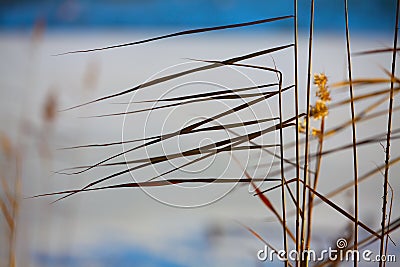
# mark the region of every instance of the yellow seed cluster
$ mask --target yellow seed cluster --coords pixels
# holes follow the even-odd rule
[[[328,88],[327,84],[328,80],[327,76],[323,73],[314,74],[314,83],[317,87],[316,96],[318,98],[314,106],[311,106],[310,114],[315,120],[319,120],[324,118],[328,115],[329,111],[327,105],[327,103],[331,101],[331,97]],[[304,118],[303,121],[299,123],[299,127],[298,132],[305,133],[307,125]],[[320,130],[316,129],[317,128],[312,128],[312,136],[316,136],[320,135]]]
[[[330,93],[327,86],[327,82],[328,80],[325,74],[323,73],[319,73],[321,74],[315,74],[314,77],[314,84],[317,85],[318,88],[316,92],[316,96],[322,101],[328,102],[331,101]]]
[[[327,77],[324,73],[314,74],[314,84],[318,87],[316,92],[316,96],[319,98],[316,102],[315,106],[311,106],[311,116],[316,120],[322,119],[328,115],[328,108],[326,104],[331,101],[330,93],[327,86],[327,81],[328,81]]]
[[[326,105],[326,102],[321,100],[317,100],[315,106],[312,106],[311,108],[310,115],[316,120],[322,119],[328,115],[328,109]]]
[[[328,80],[326,75],[323,73],[316,73],[318,74],[314,74],[314,84],[318,86],[319,87],[326,87],[327,83]]]
[[[321,130],[317,129],[313,127],[312,130],[312,135],[315,136],[319,136],[321,134]]]

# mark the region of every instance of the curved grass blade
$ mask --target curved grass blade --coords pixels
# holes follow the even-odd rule
[[[136,86],[117,93],[112,94],[107,96],[101,97],[91,101],[81,104],[63,110],[61,111],[71,110],[80,107],[120,96],[142,89],[158,84],[181,77],[194,73],[212,69],[220,67],[226,64],[233,63],[256,57],[271,53],[285,49],[293,46],[293,44],[289,44],[287,45],[279,46],[263,50],[240,56],[232,58],[223,61],[222,60],[223,64],[218,64],[216,63],[183,71],[176,73],[168,75],[140,84]]]
[[[345,191],[353,186],[353,182],[349,182],[328,193],[325,197],[329,199],[330,199]],[[360,183],[370,178],[374,175],[380,172],[380,170],[384,168],[386,164],[384,164],[376,168],[375,168],[361,176],[359,178],[358,182]],[[398,157],[390,161],[389,166],[391,166],[400,162],[400,157]],[[265,190],[260,193],[266,193],[274,190],[280,187],[280,185],[279,185],[272,187]],[[323,203],[323,200],[319,199],[318,199],[314,201],[314,206]],[[287,181],[288,184],[292,183],[296,181],[295,177],[294,179]],[[294,215],[294,211],[289,214]]]
[[[203,147],[202,148],[198,148],[191,150],[188,151],[171,154],[165,156],[146,158],[136,160],[132,160],[122,161],[98,165],[103,167],[116,166],[131,164],[143,163],[147,162],[158,163],[159,158],[162,162],[164,157],[168,158],[169,160],[176,159],[182,157],[187,157],[204,154],[204,153],[209,152],[218,151],[218,149],[211,149]],[[231,147],[231,152],[235,151],[239,151],[257,149],[262,149],[274,147],[278,147],[280,145],[274,144],[268,144],[266,145],[241,146],[239,147]],[[79,167],[74,167],[77,168],[86,168],[89,166],[81,166]],[[211,147],[215,144],[210,144]]]
[[[120,104],[124,104],[141,103],[152,102],[161,101],[159,102],[166,101],[179,101],[191,99],[195,99],[201,97],[205,97],[223,94],[228,93],[235,93],[249,90],[258,89],[275,86],[279,84],[275,83],[270,83],[272,84],[267,84],[250,87],[234,89],[229,89],[221,91],[211,92],[202,94],[185,96],[173,98],[156,100],[150,100],[137,102],[123,103],[117,103]],[[101,147],[105,146],[120,145],[122,144],[135,142],[148,140],[151,139],[159,138],[161,136],[156,136],[154,137],[150,137],[125,141],[114,142],[97,144],[82,145],[60,148],[57,150],[64,150],[82,148]]]
[[[349,219],[354,222],[355,221],[354,217],[339,206],[315,190],[310,186],[309,185],[305,185],[308,189],[325,203],[330,206],[337,211]],[[357,225],[361,227],[365,230],[371,234],[376,236],[379,237],[379,234],[378,234],[366,225],[363,223],[359,221],[357,221]]]
[[[400,48],[392,49],[394,48],[386,48],[384,49],[380,49],[368,50],[354,53],[352,54],[356,56],[363,55],[367,55],[372,54],[383,53],[392,52],[393,54],[393,51],[400,51]]]
[[[262,147],[261,150],[262,150],[273,156],[279,158],[277,159],[281,159],[281,156],[274,153],[270,151],[265,147]],[[290,188],[291,187],[287,187],[288,190],[292,200],[295,205],[297,205],[297,203],[296,199],[293,194]],[[284,161],[292,165],[296,166],[296,164],[289,160],[285,158],[283,158]],[[269,173],[270,176],[280,175],[280,170],[276,172]],[[249,143],[253,145],[258,146],[258,144],[257,143],[253,141],[249,141]],[[240,136],[240,135],[233,131],[228,129],[228,131],[236,135],[236,136]],[[306,114],[300,114],[299,116],[301,117]],[[279,186],[281,186],[280,184]]]
[[[14,218],[13,217],[9,211],[7,207],[6,203],[0,196],[0,209],[5,220],[9,228],[9,229],[13,229],[15,224],[14,222]]]
[[[159,136],[154,136],[156,137],[151,137],[135,139],[126,141],[121,141],[105,143],[94,144],[82,145],[67,147],[60,148],[57,150],[67,150],[85,148],[104,147],[119,145],[127,144],[128,143],[132,143],[136,142],[149,140],[159,138]]]
[[[267,93],[263,93],[241,94],[232,94],[220,96],[211,97],[196,99],[189,100],[182,102],[153,107],[136,110],[131,111],[127,111],[115,113],[98,115],[82,117],[79,118],[98,118],[116,116],[124,116],[130,114],[134,114],[149,111],[153,111],[166,108],[181,106],[196,103],[215,100],[231,100],[251,98],[261,96],[268,96],[274,93],[275,92],[265,92]]]
[[[56,192],[41,194],[36,195],[28,198],[36,198],[41,197],[75,193],[82,192],[96,191],[109,189],[126,188],[152,187],[166,186],[179,184],[190,183],[214,183],[218,184],[233,183],[248,183],[252,180],[261,182],[262,181],[274,181],[279,179],[263,178],[255,178],[251,179],[245,178],[183,178],[169,179],[159,181],[153,181],[137,182],[125,183],[93,188],[80,189],[60,191]]]
[[[196,123],[187,126],[182,129],[169,134],[163,135],[155,139],[122,152],[118,153],[99,162],[91,166],[91,167],[75,173],[69,173],[72,174],[77,174],[85,172],[93,168],[97,167],[97,166],[110,160],[123,155],[127,153],[147,146],[161,142],[161,141],[169,139],[176,136],[187,134],[191,133],[195,129],[209,122],[217,120],[221,118],[239,111],[249,107],[270,97],[276,95],[276,93],[266,97],[264,96],[243,104],[237,106],[224,112],[218,114],[212,117]],[[283,91],[289,89],[294,86],[289,86],[281,90]]]
[[[277,218],[285,230],[286,233],[291,237],[293,241],[295,241],[295,237],[287,227],[286,223],[279,214],[275,208],[270,200],[266,196],[262,194],[257,194],[260,199],[264,204]],[[243,172],[248,179],[251,179],[251,176],[241,164],[239,160],[235,157],[233,157],[234,159],[241,168]],[[254,181],[251,180],[250,184],[251,184],[255,191],[258,192],[260,191],[258,187],[255,185]],[[280,182],[283,179],[279,179]]]
[[[385,134],[380,134],[370,137],[366,138],[362,140],[357,141],[357,146],[359,146],[380,142],[387,140],[382,136]],[[327,150],[323,151],[321,155],[325,156],[336,152],[340,152],[344,150],[352,147],[352,144],[349,144]],[[393,134],[400,133],[400,128],[399,128],[392,131]],[[310,154],[310,159],[314,158],[319,154],[315,153],[314,154]],[[287,159],[288,164],[294,160],[292,157],[291,159]],[[393,139],[399,139],[400,135],[398,136],[393,136]],[[378,113],[383,113],[387,114],[387,111],[382,111]]]
[[[193,130],[192,133],[201,132],[206,132],[218,130],[227,130],[231,128],[235,128],[240,127],[257,124],[259,124],[270,121],[276,120],[278,118],[266,118],[268,119],[263,119],[248,121],[236,123],[221,125],[212,126],[204,128],[198,129]],[[57,172],[57,173],[62,174],[66,174],[65,171],[68,171],[80,169],[86,169],[91,167],[93,165],[87,165],[85,166],[80,166],[64,169]],[[124,165],[128,162],[125,161],[123,162],[112,163],[106,164],[100,164],[96,166],[98,167],[105,166]],[[147,160],[140,160],[140,162],[144,162]],[[137,162],[129,162],[130,163],[139,163]]]
[[[152,181],[158,178],[161,178],[168,174],[178,170],[185,167],[201,161],[211,156],[215,155],[220,152],[223,152],[220,150],[209,150],[211,151],[207,154],[198,158],[197,158],[178,167],[175,167],[170,170],[149,179],[146,181]],[[231,148],[230,152],[243,150],[262,149],[265,147],[263,146],[242,146],[238,147],[235,147]],[[272,179],[271,177],[270,180]]]
[[[193,95],[187,95],[178,97],[159,99],[148,100],[140,101],[136,101],[121,103],[116,103],[119,104],[135,104],[144,103],[161,102],[176,101],[180,101],[205,97],[209,97],[227,94],[232,93],[230,94],[235,94],[235,93],[247,91],[255,89],[259,89],[264,88],[276,86],[279,84],[277,83],[269,83],[271,84],[266,84],[255,86],[241,88],[235,89],[228,89],[219,91],[215,91],[204,93]]]
[[[280,124],[272,126],[260,131],[258,131],[232,139],[229,138],[225,140],[217,142],[216,143],[204,146],[202,148],[194,149],[180,153],[179,154],[180,156],[191,153],[197,153],[197,154],[201,153],[201,149],[205,147],[213,146],[218,147],[225,145],[227,146],[217,149],[217,153],[224,151],[230,151],[230,147],[231,148],[245,142],[256,138],[267,133],[277,130],[281,127],[287,127],[295,125],[289,122],[293,120],[292,118],[285,122],[282,126]],[[121,175],[150,165],[155,164],[169,160],[168,156],[162,156],[151,158],[151,161],[119,172],[113,174],[97,180],[86,185],[81,190],[89,188],[95,185],[105,181]],[[57,201],[61,200],[79,192],[79,191],[72,193],[67,195],[56,200]]]
[[[255,185],[253,181],[251,181],[251,185],[252,185],[257,194],[257,195],[264,204],[265,206],[269,208],[278,219],[281,224],[281,225],[285,225],[285,228],[287,233],[294,242],[295,242],[295,238],[293,234],[290,230],[285,224],[284,221],[272,204],[270,201],[264,194],[260,193],[260,192],[259,188]],[[279,185],[280,187],[282,186],[280,185]]]
[[[383,233],[384,231],[384,235],[388,235],[395,230],[397,230],[400,226],[400,218],[396,218],[398,219],[396,220],[385,227]],[[376,236],[370,236],[359,243],[363,244],[362,247],[363,248],[364,248],[375,242],[379,240]],[[389,238],[394,245],[396,246],[396,243],[390,238]],[[381,229],[376,232],[382,232],[382,229]]]
[[[237,123],[222,125],[212,126],[193,130],[189,133],[207,132],[211,131],[224,130],[231,128],[241,127],[250,125],[257,124],[269,121],[275,120],[278,118],[266,118],[268,119],[255,120]],[[86,171],[93,168],[94,167],[103,166],[107,166],[107,164],[102,164],[110,160],[103,160],[101,163],[95,164],[97,166],[92,165],[88,166],[81,166],[70,168],[64,169],[57,172],[56,173],[69,175],[74,174],[78,174],[82,172],[66,173],[64,172],[66,171],[80,169],[84,168],[85,170],[83,171]],[[169,134],[167,138],[167,136],[159,136],[151,138],[153,139],[159,138],[161,142],[169,138]],[[124,152],[123,154],[126,154],[128,152],[133,151],[130,149]],[[126,141],[128,142],[123,142],[125,143],[132,142],[130,141]],[[109,159],[111,159],[115,158],[113,155],[113,157]],[[138,147],[134,147],[135,150]]]
[[[283,16],[265,19],[247,22],[234,24],[202,28],[195,29],[182,31],[160,36],[155,37],[134,42],[127,43],[98,48],[92,49],[72,51],[63,53],[57,55],[62,55],[78,53],[83,53],[111,49],[129,46],[137,45],[150,42],[178,36],[189,35],[206,32],[243,27],[272,22],[286,19],[293,18],[293,15],[286,15],[288,16]]]
[[[384,97],[373,103],[359,113],[354,117],[354,122],[352,118],[348,121],[332,129],[327,131],[324,135],[326,135],[323,137],[327,137],[336,133],[344,129],[348,126],[358,122],[369,112],[375,109],[384,103],[385,103],[388,98],[389,97]]]
[[[360,79],[356,79],[352,80],[352,84],[355,86],[359,85],[364,85],[381,84],[385,84],[390,82],[390,79],[384,78],[364,78]],[[341,88],[349,85],[350,84],[349,81],[345,81],[341,82],[335,83],[330,86],[330,88],[334,89],[337,88]]]
[[[353,100],[354,102],[364,100],[369,98],[374,97],[385,94],[389,94],[390,93],[390,89],[387,89],[383,90],[377,91],[370,93],[369,93],[354,97]],[[343,105],[347,104],[351,102],[351,99],[347,99],[342,101],[334,103],[330,105],[329,104],[329,108],[334,108],[339,107]],[[398,93],[398,92],[400,89],[400,87],[396,88],[394,88],[394,92]]]
[[[369,120],[383,115],[387,115],[387,111],[380,111],[366,115],[370,112],[378,107],[387,100],[387,98],[383,98],[372,104],[363,110],[357,115],[356,119],[356,123],[365,122]],[[326,138],[343,130],[346,129],[347,126],[351,125],[351,118],[350,120],[338,126],[334,127],[326,132],[324,138]],[[285,147],[288,148],[295,146],[295,142],[286,145]],[[393,109],[393,111],[397,111],[400,110],[400,107],[398,107]],[[303,138],[300,142],[301,143],[305,142]],[[310,141],[317,140],[318,140],[316,137],[315,138]]]

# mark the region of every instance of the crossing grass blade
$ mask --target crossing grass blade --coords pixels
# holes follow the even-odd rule
[[[268,54],[289,48],[293,46],[293,44],[286,44],[288,45],[279,46],[263,50],[240,56],[224,60],[219,63],[207,64],[209,65],[194,68],[176,73],[168,75],[149,81],[143,83],[128,89],[107,96],[101,97],[91,101],[81,104],[62,110],[63,111],[71,110],[91,104],[110,99],[131,93],[140,90],[175,79],[195,73],[213,69],[218,68],[225,65],[234,63]]]
[[[269,127],[262,130],[253,132],[242,136],[230,139],[230,138],[208,145],[199,148],[188,150],[184,152],[175,154],[174,156],[179,157],[191,155],[201,154],[201,151],[210,147],[217,147],[217,153],[228,151],[233,147],[237,146],[245,142],[247,142],[263,135],[280,129],[280,127],[286,128],[294,125],[291,121],[295,120],[293,117],[282,124],[277,124]],[[146,163],[115,173],[100,179],[94,181],[88,184],[80,189],[82,190],[93,187],[95,185],[132,171],[146,167],[151,165],[156,164],[170,160],[173,155],[163,156],[154,157],[150,158]],[[56,200],[57,201],[64,199],[80,191],[78,189],[75,193],[71,193]]]
[[[156,138],[141,145],[136,146],[127,150],[116,154],[94,164],[90,167],[78,172],[70,173],[64,173],[67,174],[77,174],[85,172],[98,166],[108,161],[123,155],[125,155],[130,152],[151,145],[179,136],[192,133],[196,129],[205,124],[210,122],[215,121],[221,118],[240,111],[276,95],[278,93],[274,93],[268,96],[264,96],[239,105],[233,108],[227,110],[212,117],[208,118],[196,123],[193,123],[181,129],[171,133],[160,136]],[[281,90],[283,91],[288,89],[293,86],[289,86]]]
[[[234,89],[229,89],[217,91],[213,91],[205,93],[195,94],[169,98],[164,98],[148,100],[138,101],[134,101],[122,103],[116,103],[119,104],[136,104],[143,103],[162,102],[181,101],[206,97],[211,97],[223,95],[228,94],[235,94],[256,89],[260,90],[261,89],[275,86],[279,86],[278,85],[277,83],[269,83],[271,84],[266,84],[247,87]]]
[[[400,48],[392,49],[394,48],[386,48],[382,49],[377,49],[362,51],[354,53],[352,54],[355,56],[368,55],[373,54],[386,53],[390,52],[393,53],[393,51],[397,51],[396,52],[400,51]]]
[[[155,181],[135,182],[118,184],[105,186],[101,187],[80,189],[68,190],[35,195],[27,198],[34,198],[59,195],[70,194],[84,192],[114,189],[128,188],[151,187],[168,186],[172,185],[190,183],[201,183],[207,184],[211,183],[220,184],[245,183],[249,183],[251,180],[259,182],[265,182],[276,181],[279,179],[269,178],[254,178],[250,179],[246,178],[177,178],[173,179],[167,179],[159,181]]]
[[[58,54],[56,55],[62,55],[78,53],[84,53],[98,51],[111,49],[137,45],[164,39],[181,36],[214,31],[229,29],[238,28],[255,25],[259,24],[263,24],[276,21],[288,19],[293,18],[293,15],[288,15],[284,16],[277,17],[264,19],[253,21],[241,23],[233,24],[218,26],[202,28],[187,30],[173,33],[155,37],[134,42],[127,43],[98,48],[92,49],[72,51],[64,53]]]
[[[125,116],[127,115],[140,113],[150,111],[154,111],[162,109],[174,107],[183,106],[191,104],[205,102],[209,102],[215,100],[233,100],[251,98],[263,96],[268,96],[278,93],[276,92],[267,92],[265,93],[240,94],[232,94],[220,96],[210,97],[198,99],[189,100],[182,102],[164,105],[162,106],[156,106],[137,110],[120,112],[116,113],[97,115],[82,117],[80,118],[97,118],[117,116]]]

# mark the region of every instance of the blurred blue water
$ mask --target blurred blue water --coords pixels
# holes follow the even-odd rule
[[[50,266],[69,267],[77,267],[96,266],[100,267],[113,266],[123,267],[127,266],[145,266],[150,267],[154,266],[173,267],[183,267],[180,263],[175,262],[156,255],[139,247],[119,246],[115,247],[112,243],[97,249],[99,251],[94,251],[80,255],[74,255],[59,253],[61,254],[51,254],[43,252],[34,255],[34,261],[37,266],[50,267]],[[109,250],[113,251],[111,254]]]
[[[227,24],[260,19],[269,17],[293,14],[293,0],[278,1],[274,0],[260,0],[254,1],[232,0],[141,0],[130,1],[122,0],[115,1],[107,0],[39,0],[33,1],[15,0],[13,1],[0,1],[0,30],[31,29],[35,23],[39,22],[51,29],[70,29],[114,27],[123,28],[153,27],[188,28]],[[349,0],[350,30],[361,32],[366,31],[389,32],[393,30],[395,10],[395,0]],[[315,5],[317,12],[315,19],[315,30],[320,31],[343,31],[344,18],[343,1],[319,0]],[[299,29],[305,31],[309,22],[309,0],[299,0],[298,4],[299,10]],[[290,30],[292,23],[288,21],[275,23],[273,27],[263,25],[251,27],[247,29],[273,28],[280,30]]]
[[[40,251],[34,251],[32,260],[33,266],[50,267],[81,267],[92,266],[103,267],[116,266],[120,267],[131,266],[159,267],[208,266],[221,266],[221,260],[216,258],[212,248],[203,234],[197,234],[192,236],[188,236],[189,240],[180,240],[181,245],[171,244],[169,251],[149,249],[140,244],[115,240],[96,244],[89,247],[83,247],[75,251],[62,251],[58,252]],[[230,266],[253,266],[256,261],[256,250],[252,259],[245,258],[233,262],[229,259],[229,255],[226,256],[226,260],[222,262],[229,263],[223,265]],[[183,256],[182,245],[188,247],[183,251],[188,252],[187,248],[190,248],[189,252],[192,257]],[[175,250],[175,253],[171,255],[170,250]],[[277,266],[273,262],[271,266]]]

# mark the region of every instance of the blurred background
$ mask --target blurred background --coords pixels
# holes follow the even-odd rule
[[[178,0],[164,1],[160,0],[112,1],[102,0],[98,1],[90,0],[80,1],[71,0],[67,1],[1,1],[1,29],[6,30],[31,30],[35,23],[43,23],[48,29],[59,30],[97,29],[112,28],[122,29],[143,28],[154,28],[177,27],[184,28],[203,27],[236,23],[242,21],[250,21],[259,18],[273,17],[286,14],[292,14],[293,7],[291,1],[257,1],[251,4],[245,1],[235,0],[202,0],[188,1]],[[349,11],[352,15],[351,20],[351,28],[355,31],[383,31],[390,32],[395,13],[392,0],[372,1],[355,0],[349,2]],[[326,0],[316,2],[318,13],[316,17],[316,29],[322,31],[342,31],[342,22],[340,18],[342,13],[342,3]],[[304,30],[308,29],[308,20],[306,19],[309,15],[308,1],[299,1],[299,29]],[[290,24],[288,23],[274,28],[280,30],[290,31]]]
[[[126,102],[169,97],[209,91],[208,87],[176,88],[179,84],[201,81],[218,88],[234,88],[276,82],[274,75],[244,69],[224,67],[223,71],[201,74],[137,94],[133,94],[63,112],[58,111],[135,86],[149,79],[201,64],[186,59],[222,60],[293,42],[292,19],[242,28],[174,38],[137,46],[90,53],[52,56],[64,52],[101,47],[140,40],[177,31],[243,22],[293,14],[292,1],[181,0],[91,1],[4,1],[0,3],[0,134],[2,147],[0,173],[2,181],[1,199],[12,218],[0,216],[0,266],[8,266],[9,255],[14,252],[17,266],[264,266],[255,255],[264,245],[239,224],[244,224],[254,229],[278,248],[282,245],[280,225],[258,198],[253,196],[248,186],[207,188],[198,194],[167,187],[150,192],[139,189],[117,189],[79,194],[52,204],[56,197],[26,198],[34,195],[81,187],[92,181],[125,168],[125,166],[95,169],[75,176],[67,176],[53,173],[65,168],[96,163],[127,148],[121,146],[68,150],[58,150],[65,147],[141,138],[159,134],[165,129],[176,129],[196,118],[214,115],[241,102],[198,104],[185,109],[161,111],[155,114],[144,113],[129,117],[81,118],[137,108]],[[344,14],[342,1],[316,0],[313,72],[325,72],[332,83],[346,79],[346,54],[344,38]],[[395,0],[349,0],[350,27],[353,52],[391,47],[395,12]],[[344,235],[349,222],[342,216],[328,207],[322,205],[315,209],[313,246],[324,248]],[[324,174],[319,187],[322,193],[327,193],[352,179],[351,151],[347,150],[323,163]],[[361,220],[375,229],[379,229],[381,200],[381,178],[363,183],[360,189]],[[301,103],[305,103],[307,34],[309,19],[309,1],[299,0],[299,86]],[[364,57],[354,57],[354,77],[386,77],[381,68],[390,69],[391,54],[378,54]],[[284,72],[284,86],[293,84],[293,52],[288,50],[252,60],[254,64],[276,66]],[[239,154],[237,159],[254,175],[261,176],[276,168],[270,166],[271,159],[261,153]],[[383,163],[384,152],[379,143],[360,149],[360,174],[365,173]],[[230,154],[213,159],[206,175],[242,177],[241,167],[230,161]],[[278,115],[276,100],[253,107],[252,112],[243,112],[222,122],[226,123]],[[156,170],[146,169],[107,182],[111,184],[148,179],[171,167],[167,165]],[[386,126],[386,119],[379,118],[359,126],[359,139],[381,133]],[[335,126],[350,116],[347,108],[330,112],[327,126]],[[133,159],[146,157],[146,153],[159,154],[164,151],[176,151],[176,144],[172,143],[162,148],[130,154]],[[348,191],[333,200],[351,212],[352,194]],[[350,142],[351,130],[330,140],[327,148]],[[393,218],[400,214],[399,197],[394,195]],[[278,191],[269,194],[276,206],[280,208],[280,195]],[[289,92],[285,97],[285,105],[293,107],[293,95]],[[338,99],[346,98],[345,90],[331,93]],[[287,144],[294,140],[293,132],[284,132]],[[199,140],[213,140],[224,137],[202,135]],[[399,146],[394,142],[392,158],[398,156]],[[399,255],[399,249],[390,244],[389,252]],[[278,140],[274,135],[263,140],[267,144]],[[391,172],[393,179],[399,174],[399,167],[394,167]],[[293,108],[285,109],[286,118],[293,116]],[[187,139],[184,144],[196,144],[198,139]],[[186,205],[203,205],[198,208],[178,208]],[[400,188],[398,179],[392,183],[393,188]],[[294,157],[293,151],[288,149],[288,158]],[[398,240],[399,234],[394,232],[392,239]],[[395,114],[394,127],[400,123]],[[356,106],[361,110],[368,102]],[[184,171],[175,175],[185,176]]]

